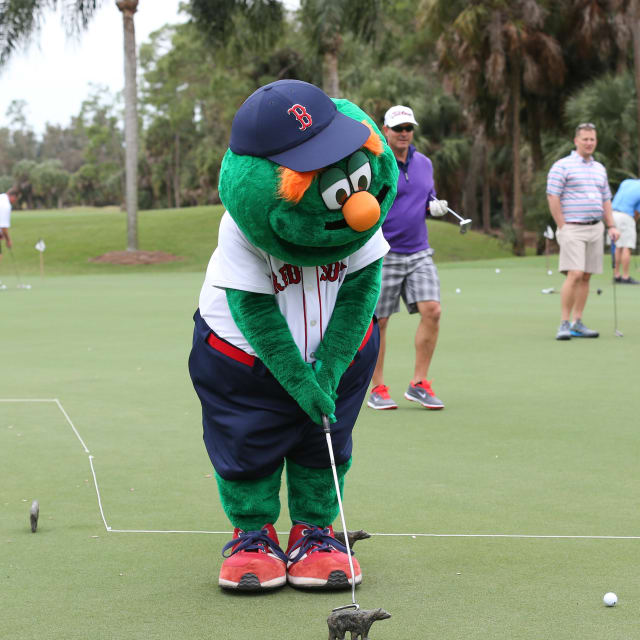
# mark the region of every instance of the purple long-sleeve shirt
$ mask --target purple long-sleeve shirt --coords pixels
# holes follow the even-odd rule
[[[382,227],[383,233],[390,246],[390,251],[398,253],[409,254],[429,248],[427,225],[425,219],[428,213],[428,202],[436,197],[433,179],[433,169],[431,161],[424,155],[418,152],[412,144],[409,148],[406,164],[398,161],[399,174],[397,195]]]

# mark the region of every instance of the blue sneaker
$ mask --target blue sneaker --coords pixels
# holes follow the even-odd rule
[[[570,340],[572,335],[571,330],[571,324],[567,321],[562,321],[560,326],[558,329],[556,336],[556,340]]]
[[[577,319],[571,326],[570,332],[572,337],[591,338],[595,338],[599,337],[599,332],[592,330],[588,328],[582,323],[581,319]]]

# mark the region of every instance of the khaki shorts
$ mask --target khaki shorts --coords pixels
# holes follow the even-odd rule
[[[603,273],[603,238],[604,224],[600,222],[594,225],[584,225],[568,223],[556,231],[556,238],[560,247],[559,263],[558,270],[565,274],[570,270],[575,270],[593,274]]]
[[[616,226],[620,233],[620,237],[616,243],[616,247],[623,248],[635,249],[637,237],[636,224],[634,217],[623,212],[613,211],[613,215]],[[608,241],[607,244],[611,244],[607,236]]]

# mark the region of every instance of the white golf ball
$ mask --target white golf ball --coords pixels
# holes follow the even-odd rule
[[[618,599],[616,594],[612,592],[609,592],[604,595],[603,600],[604,604],[609,607],[616,606],[617,602]]]
[[[456,290],[455,290],[457,294],[461,293],[461,289],[460,288],[456,288]]]
[[[500,268],[496,268],[495,271],[496,273],[500,273]]]
[[[552,275],[553,273],[553,271],[552,270],[548,270],[547,273],[548,275]]]

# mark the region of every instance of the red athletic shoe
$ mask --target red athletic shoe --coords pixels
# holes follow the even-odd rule
[[[277,535],[274,528],[271,524],[267,524],[259,531],[243,531],[237,528],[234,530],[233,539],[224,546],[222,554],[225,559],[222,565],[219,576],[219,585],[224,588],[251,591],[267,590],[283,586],[286,582],[286,565],[287,557],[279,546]],[[233,549],[228,556],[224,554],[229,548]]]
[[[287,575],[288,582],[296,587],[337,589],[351,587],[352,581],[346,547],[334,538],[333,528],[331,526],[324,528],[303,523],[292,526],[287,549],[288,562]],[[356,585],[362,582],[362,574],[358,561],[352,557]]]

